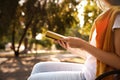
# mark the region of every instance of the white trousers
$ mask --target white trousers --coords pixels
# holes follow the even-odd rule
[[[83,64],[72,63],[58,62],[41,62],[39,63],[38,63],[34,66],[30,76],[28,79],[29,80],[86,80],[84,76],[84,72],[83,74],[82,70],[84,66]]]

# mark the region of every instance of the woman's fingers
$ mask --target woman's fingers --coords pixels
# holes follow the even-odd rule
[[[74,37],[68,37],[64,38],[60,39],[62,40],[57,40],[57,43],[61,44],[59,45],[66,49],[70,47],[76,47],[78,44],[78,38]]]
[[[64,40],[57,40],[57,43],[61,45],[59,46],[61,46],[66,49],[67,49],[69,45],[67,44],[69,43],[62,41]]]
[[[66,47],[65,43],[61,40],[60,39],[58,43],[61,44],[59,45],[66,49]]]
[[[63,38],[62,41],[67,42],[67,43],[70,47],[77,48],[79,45],[80,47],[80,42],[81,42],[80,38],[74,37],[66,37],[68,38]],[[67,46],[67,45],[66,44],[66,46]]]

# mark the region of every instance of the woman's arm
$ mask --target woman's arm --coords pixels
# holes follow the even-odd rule
[[[109,65],[117,69],[120,69],[120,34],[119,36],[120,32],[120,29],[116,29],[115,32],[114,36],[114,40],[115,46],[114,44],[115,48],[115,53],[109,53],[99,49],[91,45],[87,42],[79,38],[74,37],[70,37],[60,40],[59,44],[60,43],[62,45],[65,43],[61,43],[62,41],[68,43],[70,47],[79,48],[81,48],[85,50],[91,54],[92,55],[96,57],[96,58],[104,63]],[[67,48],[69,46],[63,46]]]
[[[70,47],[68,43],[67,43],[62,40],[56,40],[58,41],[54,41],[58,43],[69,52],[78,56],[79,56],[85,60],[86,58],[87,52],[86,51],[79,48],[74,48]],[[69,38],[64,38],[67,39]]]
[[[80,57],[85,60],[86,60],[87,56],[86,57],[87,53],[85,50],[84,50],[77,48],[71,48],[71,47],[66,50],[71,53]]]
[[[115,47],[115,51],[118,55],[120,58],[120,28],[118,29],[113,30],[116,32],[114,32],[115,34],[114,36],[115,40],[114,38],[115,43],[114,41]]]
[[[109,53],[101,50],[93,46],[92,46],[86,42],[84,42],[83,47],[83,48],[93,55],[94,56],[99,60],[106,64],[107,64],[117,69],[120,69],[120,38],[119,33],[120,35],[120,28],[119,30],[115,30],[115,35],[114,40],[115,46],[114,44],[115,48],[115,53]]]

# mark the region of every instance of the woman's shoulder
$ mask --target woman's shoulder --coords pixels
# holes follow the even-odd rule
[[[117,15],[114,22],[113,29],[118,28],[120,28],[120,13],[118,14]]]
[[[119,19],[120,21],[120,13],[118,13],[116,17],[116,19]]]

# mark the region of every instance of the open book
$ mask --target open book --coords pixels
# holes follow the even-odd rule
[[[61,39],[66,37],[64,36],[59,34],[51,31],[47,31],[46,33],[46,37],[48,37],[56,40]]]

